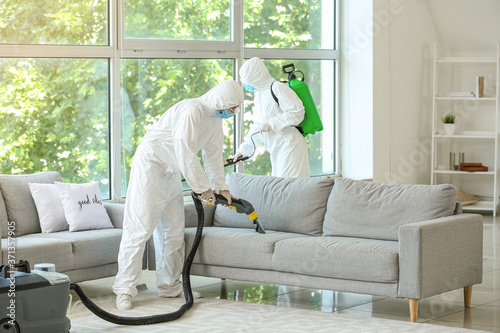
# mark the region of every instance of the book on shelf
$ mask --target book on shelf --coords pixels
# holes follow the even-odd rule
[[[450,92],[450,96],[453,97],[475,97],[475,96],[474,92]]]
[[[476,96],[479,98],[484,97],[484,76],[477,76],[476,79]]]
[[[460,163],[460,171],[475,172],[486,172],[488,171],[488,167],[487,166],[483,166],[482,163],[468,163],[462,162],[464,163]]]
[[[482,163],[468,162],[463,162],[459,165],[466,167],[481,167],[483,166]]]

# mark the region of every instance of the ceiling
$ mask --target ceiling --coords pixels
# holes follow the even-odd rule
[[[497,44],[500,43],[500,0],[425,0],[428,10],[434,24],[438,42],[441,46],[441,50],[450,54],[463,56],[472,55],[494,55],[496,52]]]

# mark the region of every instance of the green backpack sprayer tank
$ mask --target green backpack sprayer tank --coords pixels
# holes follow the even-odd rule
[[[303,121],[297,127],[304,137],[311,133],[311,135],[323,130],[323,125],[310,91],[307,85],[304,81],[304,75],[303,71],[295,70],[294,63],[282,66],[282,71],[288,75],[288,85],[297,95],[301,100],[305,109],[305,116]],[[272,85],[271,88],[271,92],[275,101],[279,104],[278,100],[272,90]],[[302,73],[302,78],[301,80],[296,77],[295,73]]]

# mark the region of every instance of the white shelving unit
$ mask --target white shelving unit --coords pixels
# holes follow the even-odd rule
[[[497,44],[496,57],[439,57],[438,48],[434,44],[433,83],[432,114],[432,135],[431,184],[451,183],[459,188],[480,198],[480,202],[462,207],[464,211],[491,211],[495,217],[499,202],[498,198],[499,194],[498,182],[499,170],[499,144],[500,116],[499,112],[500,70],[500,44]],[[476,76],[485,76],[485,97],[451,97],[451,91],[476,92]],[[465,157],[464,162],[482,163],[488,167],[488,171],[469,172],[457,170],[455,166],[459,164],[460,153],[464,153]],[[455,114],[456,132],[452,135],[444,134],[441,118],[446,114]],[[450,153],[455,153],[455,161],[453,166],[450,165]]]

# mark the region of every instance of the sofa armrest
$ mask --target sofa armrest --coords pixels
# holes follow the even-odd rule
[[[118,228],[123,229],[124,210],[125,206],[124,204],[118,203],[105,202],[104,205],[112,223],[115,228]]]
[[[478,214],[460,214],[432,220],[413,223],[402,225],[399,229],[399,284],[398,297],[419,299],[482,282],[483,242],[483,217]]]

